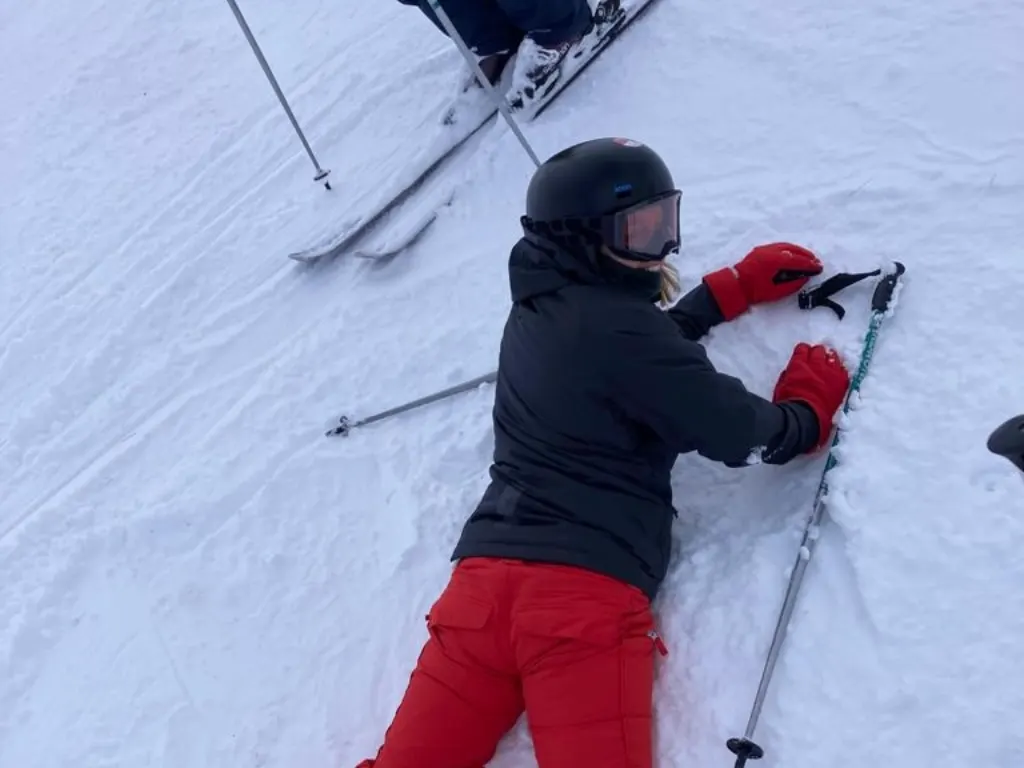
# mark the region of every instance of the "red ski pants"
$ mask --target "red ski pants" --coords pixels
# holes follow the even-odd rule
[[[665,650],[654,629],[649,600],[638,588],[579,568],[499,559],[473,558],[461,562],[427,616],[428,636],[404,695],[375,760],[366,760],[357,768],[484,768],[502,737],[526,711],[539,768],[652,768],[652,709],[654,650]]]

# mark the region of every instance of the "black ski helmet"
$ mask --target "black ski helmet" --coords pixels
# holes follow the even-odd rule
[[[619,256],[638,260],[660,260],[679,247],[678,225],[680,192],[675,187],[671,173],[659,155],[647,146],[637,141],[621,138],[600,138],[580,143],[558,152],[536,170],[528,187],[526,205],[526,223],[535,227],[564,226],[590,234]]]

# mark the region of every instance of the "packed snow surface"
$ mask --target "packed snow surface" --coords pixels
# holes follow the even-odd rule
[[[393,3],[246,0],[242,7],[335,188],[324,191],[225,3],[83,0],[0,5],[0,562],[0,764],[4,767],[349,767],[376,751],[426,634],[422,616],[446,582],[454,540],[485,485],[491,446],[490,387],[329,440],[322,431],[343,412],[360,417],[493,370],[508,302],[506,266],[532,165],[500,120],[440,178],[457,196],[420,242],[386,264],[347,258],[310,270],[286,257],[362,213],[429,136],[458,75],[459,54],[416,10]],[[1009,464],[984,450],[989,431],[1024,407],[1024,6],[1020,0],[865,0],[855,3],[662,0],[525,132],[542,158],[580,139],[619,134],[647,142],[668,160],[684,193],[684,246],[677,262],[688,285],[760,242],[787,238],[815,249],[831,271],[866,271],[900,259],[908,269],[896,312],[887,319],[856,409],[847,417],[820,538],[756,735],[771,767],[1009,768],[1024,765],[1024,486]],[[655,609],[671,655],[657,662],[657,755],[660,768],[731,765],[724,739],[742,733],[825,456],[733,471],[687,455],[676,466],[676,560]],[[706,339],[714,362],[766,396],[796,341],[831,341],[855,365],[868,320],[869,282],[843,292],[846,319],[785,304],[759,308]],[[503,768],[534,765],[527,729],[520,722],[491,764]]]

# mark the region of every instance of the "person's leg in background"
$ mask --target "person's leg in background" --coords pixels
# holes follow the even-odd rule
[[[525,34],[506,14],[495,0],[440,0],[440,5],[467,46],[478,58],[481,69],[493,85],[498,82],[505,65],[518,48]],[[399,0],[402,4],[418,6],[422,12],[443,34],[448,35],[446,30],[426,0]]]
[[[653,761],[653,693],[655,652],[665,649],[655,632],[649,601],[640,590],[607,577],[584,570],[558,566],[524,565],[513,607],[514,644],[521,673],[526,710],[539,768],[651,768]]]
[[[533,99],[546,85],[555,83],[563,62],[576,43],[593,28],[594,16],[588,0],[497,0],[505,14],[526,36],[518,48],[512,79],[510,102],[515,103],[522,98]]]
[[[429,612],[428,625],[430,636],[422,651],[409,684],[376,758],[359,764],[358,768],[483,768],[492,757],[502,736],[513,727],[523,710],[522,694],[509,639],[507,608],[500,603],[506,577],[499,562],[473,558],[458,564],[448,585]]]
[[[555,48],[563,44],[577,40],[589,30],[593,17],[592,10],[588,0],[497,0],[497,4],[505,16],[526,35],[543,48]]]

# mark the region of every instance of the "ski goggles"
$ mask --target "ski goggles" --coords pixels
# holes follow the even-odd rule
[[[615,250],[628,252],[638,259],[655,261],[663,259],[680,246],[679,231],[679,218],[681,191],[673,190],[612,214],[605,221],[605,237]]]

